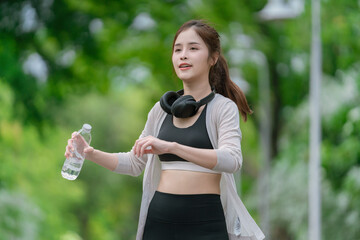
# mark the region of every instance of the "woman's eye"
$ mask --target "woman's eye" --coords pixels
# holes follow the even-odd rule
[[[190,50],[197,50],[197,48],[193,47],[191,47]]]
[[[173,51],[177,52],[181,51],[181,49],[176,49]]]

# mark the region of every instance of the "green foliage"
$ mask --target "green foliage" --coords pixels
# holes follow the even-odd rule
[[[0,240],[13,239],[37,239],[38,227],[43,214],[40,212],[39,208],[30,201],[27,197],[20,193],[11,193],[4,190],[0,190],[0,212],[2,217],[0,220]]]
[[[77,181],[67,181],[61,178],[60,170],[64,160],[63,154],[67,139],[87,121],[93,126],[93,147],[110,152],[128,151],[141,132],[149,110],[165,91],[180,89],[182,85],[175,75],[171,64],[171,48],[174,34],[182,23],[193,18],[207,19],[221,34],[223,52],[228,60],[232,79],[240,83],[254,112],[246,124],[242,122],[244,164],[239,189],[246,205],[258,222],[256,181],[261,171],[261,154],[259,150],[259,82],[269,74],[273,122],[272,135],[271,206],[272,234],[275,239],[307,239],[307,172],[309,128],[308,94],[309,90],[311,2],[306,0],[305,12],[295,19],[283,21],[260,22],[255,14],[263,8],[266,1],[211,0],[207,1],[163,0],[144,1],[114,0],[103,2],[91,0],[73,1],[69,0],[39,1],[16,0],[0,2],[0,239],[77,239],[135,239],[141,192],[141,178],[117,175],[86,161]],[[323,64],[322,113],[323,231],[324,239],[359,239],[360,208],[359,151],[360,129],[360,84],[359,5],[358,1],[321,1]],[[29,59],[38,63],[31,66]]]

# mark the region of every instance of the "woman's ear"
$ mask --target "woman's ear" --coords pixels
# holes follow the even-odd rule
[[[217,52],[215,53],[214,53],[211,59],[211,66],[214,66],[217,62],[219,57],[219,53]]]

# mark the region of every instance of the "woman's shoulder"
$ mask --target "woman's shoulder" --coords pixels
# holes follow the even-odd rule
[[[152,116],[156,118],[159,118],[162,113],[163,115],[164,111],[162,109],[159,101],[157,101],[153,106],[149,112],[149,116]]]
[[[208,106],[209,111],[208,114],[210,120],[217,122],[221,122],[222,120],[231,118],[235,117],[239,114],[237,106],[231,99],[224,96],[220,94],[216,94],[214,99],[212,100]]]
[[[160,101],[157,101],[153,106],[151,110],[154,111],[159,112],[161,109]]]
[[[228,110],[232,108],[236,108],[237,110],[237,106],[235,102],[229,98],[217,93],[215,96],[213,103],[213,107],[218,111],[224,111]]]

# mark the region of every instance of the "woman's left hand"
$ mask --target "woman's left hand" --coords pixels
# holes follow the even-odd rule
[[[152,136],[148,136],[137,140],[133,148],[134,152],[137,157],[141,157],[145,154],[155,154],[159,155],[160,154],[169,153],[170,148],[172,147],[173,143],[171,142],[164,141]]]

